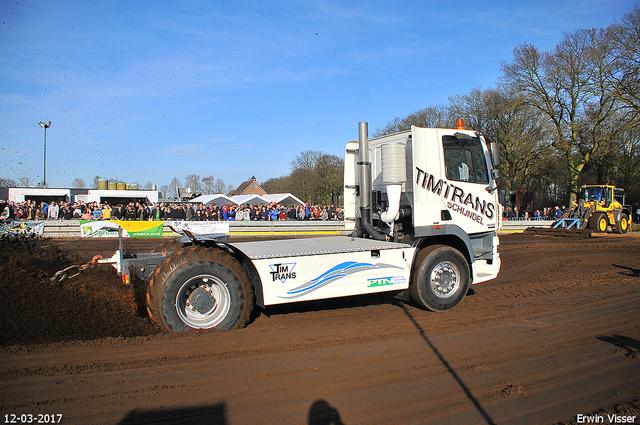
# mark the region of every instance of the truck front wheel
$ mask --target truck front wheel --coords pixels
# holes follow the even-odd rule
[[[422,249],[418,254],[412,275],[412,280],[410,286],[410,294],[413,300],[422,307],[437,312],[451,310],[459,304],[467,293],[470,283],[468,263],[463,255],[457,250],[448,246],[436,245]]]
[[[229,254],[219,249],[193,246],[178,251],[157,267],[148,286],[147,297],[149,315],[155,324],[162,329],[171,332],[179,332],[194,329],[234,329],[244,327],[250,318],[254,299],[252,287],[248,274],[238,261]]]

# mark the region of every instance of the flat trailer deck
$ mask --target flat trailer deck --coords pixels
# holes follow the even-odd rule
[[[410,248],[410,245],[369,239],[355,238],[347,236],[332,236],[334,237],[308,238],[252,241],[242,242],[235,242],[221,241],[226,245],[236,248],[252,259],[263,259],[283,257],[306,256],[315,255],[334,254],[367,251],[375,251],[391,249]]]

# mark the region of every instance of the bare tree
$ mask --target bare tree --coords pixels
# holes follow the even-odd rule
[[[84,180],[80,178],[77,178],[73,180],[72,185],[75,188],[85,188],[86,186],[86,184]],[[96,181],[96,185],[97,187],[97,183]]]
[[[182,187],[182,185],[180,181],[177,177],[174,177],[169,184],[167,189],[168,189],[165,193],[165,197],[168,199],[175,198],[179,198],[178,189]]]
[[[297,155],[294,160],[291,161],[290,166],[292,170],[308,170],[306,171],[314,170],[318,162],[322,155],[323,155],[321,151],[313,150],[306,150]]]
[[[315,203],[325,205],[342,203],[344,183],[343,184],[344,166],[344,160],[334,155],[322,155],[319,160],[316,167],[316,172],[319,178],[317,198]]]
[[[290,162],[291,170],[290,176],[292,180],[292,193],[299,198],[307,202],[313,203],[317,197],[318,185],[318,177],[316,168],[319,161],[323,154],[321,151],[311,150],[306,150],[297,155],[294,160]]]
[[[493,141],[497,142],[500,148],[502,173],[501,186],[509,191],[523,189],[527,189],[530,178],[535,175],[543,161],[548,159],[551,154],[545,135],[545,121],[537,111],[526,103],[524,97],[520,94],[512,91],[496,89],[483,90],[476,88],[467,95],[450,97],[452,114],[465,119],[465,127],[484,131]]]
[[[450,111],[446,106],[440,105],[436,105],[427,107],[421,110],[416,111],[404,118],[397,117],[386,125],[385,127],[379,128],[372,132],[372,137],[378,137],[384,135],[407,130],[413,125],[426,128],[443,128],[450,127],[454,120],[451,116]]]
[[[229,193],[235,189],[229,185],[226,184],[221,178],[217,178],[215,182],[212,187],[214,191],[213,193],[225,194]]]
[[[280,193],[289,192],[301,199],[312,204],[337,204],[342,202],[343,190],[343,173],[344,161],[337,156],[324,154],[320,151],[308,150],[300,153],[291,163],[292,171],[288,176],[268,180],[263,188],[272,193]]]
[[[173,198],[173,196],[170,196],[169,191],[169,186],[167,185],[161,185],[159,189],[160,195],[163,199]]]
[[[610,93],[603,88],[602,77],[603,68],[607,66],[602,60],[607,42],[604,30],[580,30],[566,35],[553,51],[540,53],[534,45],[524,44],[514,49],[514,61],[509,64],[503,64],[504,84],[524,94],[527,104],[539,110],[549,121],[554,130],[553,146],[566,160],[569,178],[570,203],[577,199],[578,179],[583,168],[591,159],[592,155],[615,135],[609,134],[603,139],[599,137],[586,139],[580,137],[581,130],[588,126],[593,134],[602,134],[601,130],[605,124],[616,112],[616,105]]]
[[[214,188],[215,180],[214,176],[209,176],[207,177],[203,177],[201,181],[202,181],[202,193],[205,194],[212,194],[217,193]]]
[[[614,95],[628,106],[638,112],[640,112],[640,8],[636,5],[633,11],[622,18],[621,22],[613,25],[608,28],[609,35],[612,41],[610,53],[613,57],[615,62],[615,66],[609,76],[609,83],[608,87],[614,91]]]
[[[18,182],[21,187],[30,187],[32,183],[32,179],[28,177],[21,177]]]
[[[0,177],[0,187],[16,187],[18,186],[15,180],[8,178],[4,178]]]
[[[192,175],[188,175],[185,179],[185,187],[187,187],[191,188],[192,193],[202,193],[203,190],[200,176],[195,174],[190,174]]]

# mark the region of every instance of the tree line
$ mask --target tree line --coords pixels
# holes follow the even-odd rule
[[[316,150],[305,150],[295,157],[290,163],[291,170],[288,175],[269,179],[262,183],[261,187],[268,193],[291,193],[299,199],[312,205],[343,205],[343,187],[344,159],[333,155],[329,155]]]
[[[626,189],[627,202],[637,203],[640,199],[640,10],[637,5],[632,12],[622,17],[620,21],[606,28],[582,29],[564,35],[560,42],[550,51],[541,51],[536,46],[526,43],[514,48],[512,61],[501,64],[502,73],[495,88],[474,88],[470,93],[449,98],[449,104],[430,106],[402,118],[396,118],[374,132],[374,137],[408,129],[412,126],[453,128],[456,118],[463,118],[468,129],[481,130],[500,145],[501,162],[500,190],[532,190],[537,206],[566,205],[575,200],[580,186],[584,184],[612,184]]]

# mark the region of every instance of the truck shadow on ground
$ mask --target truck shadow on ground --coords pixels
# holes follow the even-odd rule
[[[404,301],[392,292],[385,292],[381,293],[349,296],[337,298],[306,301],[268,306],[265,308],[255,308],[250,323],[256,320],[261,314],[267,317],[283,315],[294,313],[301,313],[337,310],[346,308],[363,307],[381,305],[389,305],[400,306]],[[473,288],[469,288],[466,296],[472,296],[476,293]]]
[[[117,425],[148,425],[161,423],[167,425],[205,424],[210,425],[227,425],[230,423],[227,416],[226,407],[225,403],[219,403],[214,405],[171,409],[135,410],[128,413]],[[318,399],[310,407],[308,413],[308,425],[344,425],[340,417],[338,410],[331,406],[326,400]]]
[[[134,410],[128,413],[118,424],[121,425],[132,425],[155,424],[161,423],[169,425],[188,424],[199,424],[226,425],[230,422],[227,419],[226,407],[224,403],[214,404],[216,405],[168,409]]]
[[[268,306],[265,308],[256,308],[253,313],[256,317],[262,314],[268,317],[297,313],[337,310],[347,308],[361,307],[379,305],[394,305],[400,302],[392,293],[377,293],[379,294],[356,295],[337,298],[297,302],[288,304],[283,304]]]
[[[633,268],[619,265],[613,264],[614,267],[628,271],[626,272],[628,273],[622,272],[620,272],[624,275],[634,277],[640,277],[640,269]]]
[[[403,303],[400,303],[401,308],[418,331],[420,335],[442,364],[460,387],[466,396],[473,404],[476,409],[488,425],[494,425],[496,424],[487,411],[483,407],[477,398],[473,394],[471,390],[449,363],[438,349],[429,338],[424,330],[415,319]]]
[[[625,351],[625,356],[634,358],[638,358],[640,355],[640,340],[632,338],[619,335],[612,335],[608,336],[602,336],[596,337],[598,340],[612,344],[620,348]]]

